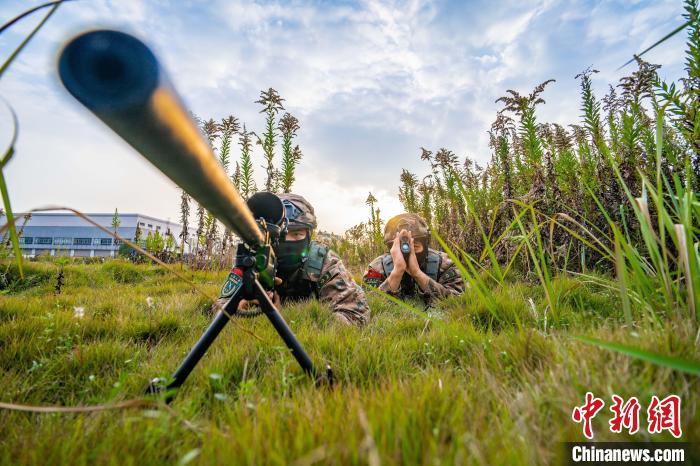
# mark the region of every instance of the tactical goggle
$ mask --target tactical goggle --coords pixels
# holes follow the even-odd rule
[[[303,215],[303,211],[290,201],[285,199],[282,202],[285,209],[285,216],[290,226],[300,225],[310,229],[312,228],[312,225],[297,219]]]

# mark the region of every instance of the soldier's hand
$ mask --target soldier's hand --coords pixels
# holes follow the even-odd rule
[[[406,230],[402,230],[397,233],[393,242],[390,252],[392,259],[393,265],[394,267],[392,273],[395,271],[401,275],[406,271],[407,265],[402,252],[400,248],[400,240],[401,236],[407,234]]]
[[[259,306],[259,302],[257,299],[249,300],[242,299],[239,303],[238,308],[239,311],[248,310],[252,308],[260,307]]]
[[[275,291],[271,296],[273,303],[278,310],[280,309],[281,305],[281,299],[279,294]],[[274,280],[274,284],[276,287],[282,284],[283,280],[279,277],[275,277]]]
[[[280,296],[277,292],[273,292],[271,298],[274,306],[279,310],[281,306],[281,300]]]
[[[239,303],[238,310],[246,310],[260,306],[259,300],[255,299],[249,300],[242,299]],[[276,292],[270,291],[266,291],[269,297],[277,309],[281,304],[281,300],[279,294]],[[282,283],[281,279],[275,276],[274,282],[276,286]]]
[[[405,230],[401,230],[401,232],[397,233],[393,242],[390,252],[393,263],[393,269],[387,278],[388,288],[393,292],[397,292],[399,289],[401,281],[407,266],[400,248],[400,238],[402,234],[405,234]]]
[[[408,233],[409,244],[410,246],[410,251],[407,266],[407,271],[411,276],[415,277],[420,271],[420,266],[418,262],[414,247],[414,240],[410,231]]]

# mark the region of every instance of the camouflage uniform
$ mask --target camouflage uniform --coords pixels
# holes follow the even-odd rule
[[[437,299],[460,294],[464,292],[465,286],[461,275],[455,264],[446,253],[435,250],[428,247],[429,234],[427,225],[423,219],[416,214],[401,214],[387,221],[384,236],[384,241],[387,246],[391,246],[397,231],[404,229],[411,231],[413,238],[421,240],[427,249],[426,260],[420,265],[422,271],[428,275],[430,279],[424,292],[406,271],[396,292],[392,292],[387,279],[393,269],[393,263],[390,251],[374,259],[369,265],[363,277],[364,283],[390,295],[403,299],[417,295],[421,297],[425,304],[429,306]]]
[[[318,257],[322,267],[312,266],[313,257],[307,257],[303,265],[284,280],[276,289],[283,303],[314,297],[329,305],[339,320],[349,324],[362,325],[369,321],[370,313],[369,307],[363,290],[356,284],[340,258],[336,253],[320,243],[311,241],[310,256],[320,253],[323,257]]]
[[[434,300],[463,293],[465,288],[463,280],[453,261],[443,252],[429,249],[429,256],[434,255],[439,258],[439,265],[437,279],[431,276],[426,292],[422,291],[412,278],[405,280],[408,275],[407,271],[396,293],[390,290],[387,279],[389,274],[385,269],[385,261],[391,261],[391,253],[386,253],[378,257],[371,262],[363,277],[363,282],[378,289],[383,292],[401,299],[417,295],[421,297],[426,304],[430,305]]]
[[[313,207],[301,196],[289,193],[278,194],[284,205],[289,230],[306,230],[308,241],[302,245],[296,241],[279,242],[276,252],[279,266],[277,276],[284,281],[274,288],[283,303],[301,300],[313,297],[330,306],[337,319],[347,324],[362,325],[369,321],[370,311],[363,289],[357,285],[337,254],[321,243],[310,240],[311,233],[317,226]],[[284,258],[280,253],[283,243],[290,244],[297,243],[297,247],[303,250],[298,254],[293,254],[291,264],[288,270],[282,270],[282,262]]]

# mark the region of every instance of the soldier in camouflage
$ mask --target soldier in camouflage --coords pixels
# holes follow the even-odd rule
[[[325,245],[311,239],[311,235],[317,224],[314,210],[310,203],[300,195],[285,193],[278,195],[283,203],[288,224],[288,232],[275,249],[278,265],[275,291],[272,297],[276,306],[289,302],[314,297],[330,305],[336,319],[345,324],[363,325],[369,321],[370,311],[363,289],[357,285],[337,254]],[[245,309],[258,303],[242,300],[239,309]]]
[[[466,286],[455,264],[446,253],[429,248],[430,235],[427,224],[418,214],[404,213],[391,218],[386,225],[384,235],[384,242],[391,250],[371,261],[363,277],[364,283],[377,288],[381,291],[402,299],[418,294],[427,306],[431,305],[436,299],[461,294]],[[402,236],[407,238],[411,251],[407,254],[402,253],[400,244]]]

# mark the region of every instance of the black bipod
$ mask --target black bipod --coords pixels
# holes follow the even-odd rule
[[[308,355],[273,303],[268,294],[257,278],[255,271],[255,255],[245,245],[240,244],[234,267],[231,273],[237,275],[233,277],[235,287],[228,301],[216,315],[214,319],[174,373],[168,384],[163,378],[152,378],[145,394],[153,394],[166,393],[165,403],[170,403],[173,399],[178,388],[182,385],[219,334],[229,321],[237,312],[239,304],[242,299],[250,300],[255,298],[260,303],[260,307],[301,367],[307,375],[314,377],[317,385],[325,382],[331,387],[334,382],[334,376],[330,365],[326,366],[325,374],[319,374]]]

